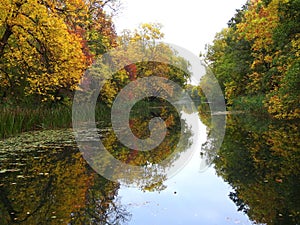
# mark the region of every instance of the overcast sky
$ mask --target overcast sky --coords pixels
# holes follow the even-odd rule
[[[118,16],[114,18],[114,20],[117,32],[119,33],[124,29],[134,29],[141,23],[158,22],[162,24],[163,28],[162,30],[165,35],[164,41],[181,46],[198,56],[201,50],[203,52],[206,44],[211,43],[216,33],[228,25],[226,24],[234,14],[236,9],[240,9],[247,0],[183,0],[122,0],[122,9]]]

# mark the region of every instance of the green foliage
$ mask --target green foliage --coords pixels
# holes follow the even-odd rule
[[[158,76],[166,78],[175,82],[183,87],[187,84],[187,82],[191,75],[189,71],[189,62],[180,56],[169,46],[163,43],[159,42],[165,35],[161,32],[161,25],[154,23],[152,24],[141,24],[138,28],[133,31],[125,30],[119,38],[118,36],[118,43],[122,48],[117,48],[118,52],[111,52],[111,57],[110,66],[114,67],[117,65],[122,65],[123,69],[121,69],[112,75],[112,78],[105,83],[101,91],[100,101],[104,102],[110,107],[118,93],[129,83],[137,79],[152,76]],[[108,63],[101,63],[106,59],[99,58],[97,64],[90,70],[97,71],[104,70]],[[133,90],[132,96],[136,95]],[[147,60],[142,62],[141,59]],[[138,62],[133,61],[138,59]]]
[[[228,23],[228,28],[223,30],[216,35],[213,45],[209,46],[207,50],[206,59],[216,77],[220,83],[221,87],[225,94],[227,105],[236,108],[254,111],[264,111],[266,108],[272,116],[279,119],[292,119],[300,117],[299,100],[299,86],[300,26],[299,1],[285,0],[269,0],[267,1],[257,0],[248,2]]]
[[[265,96],[261,95],[257,95],[255,96],[242,96],[236,97],[233,101],[233,103],[230,109],[240,111],[254,113],[252,114],[268,115],[267,113],[267,109],[265,108],[263,103],[265,98]]]
[[[227,119],[226,134],[223,144],[215,160],[215,167],[218,175],[225,179],[233,188],[233,192],[229,196],[238,207],[238,209],[247,213],[250,219],[257,223],[270,224],[270,225],[281,224],[293,225],[300,223],[300,201],[298,193],[300,185],[300,160],[299,131],[298,120],[288,122],[286,121],[271,120],[255,116],[255,117],[244,114],[239,115],[229,115]]]

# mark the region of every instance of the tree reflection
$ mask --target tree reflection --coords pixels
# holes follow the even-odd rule
[[[244,115],[232,115],[228,116],[225,140],[214,162],[217,173],[220,176],[232,186],[234,190],[229,196],[238,207],[238,209],[247,213],[250,219],[259,223],[274,224],[299,224],[300,220],[300,197],[299,193],[300,187],[300,140],[299,121],[285,122],[272,121],[265,119]]]
[[[22,224],[26,225],[37,224],[124,224],[130,220],[131,215],[121,203],[118,193],[121,183],[128,185],[134,184],[144,191],[160,191],[166,188],[165,184],[167,167],[171,167],[173,163],[190,145],[191,132],[185,121],[180,119],[179,113],[166,102],[140,102],[156,109],[143,114],[139,110],[146,109],[145,105],[136,107],[132,112],[131,123],[132,130],[140,139],[148,136],[148,121],[155,116],[160,116],[166,121],[167,129],[167,134],[161,145],[150,151],[140,152],[126,148],[120,144],[111,129],[104,129],[101,136],[103,142],[113,156],[129,164],[138,165],[144,168],[145,172],[143,179],[137,178],[133,172],[127,179],[119,182],[112,182],[95,173],[86,162],[78,150],[71,132],[67,130],[63,131],[41,132],[25,134],[23,138],[13,138],[0,142],[0,224]],[[166,164],[162,165],[158,164],[172,153],[174,157]],[[180,128],[184,129],[184,135],[182,145],[177,148],[178,140],[182,134]]]
[[[34,151],[26,152],[20,152],[14,151],[14,159],[12,155],[6,159],[1,158],[0,191],[0,224],[26,224],[30,225],[35,224],[122,224],[130,219],[131,215],[120,203],[116,197],[119,188],[119,184],[108,181],[94,173],[87,165],[79,152],[73,146],[63,147],[44,146],[44,149],[35,147]]]
[[[117,197],[120,186],[119,184],[107,180],[96,174],[93,174],[94,182],[87,192],[86,205],[82,210],[75,212],[71,215],[72,219],[69,224],[92,224],[90,225],[97,224],[123,224],[129,221],[132,215],[121,205],[120,201]]]
[[[134,185],[145,191],[160,191],[166,188],[163,182],[167,179],[166,170],[171,167],[184,151],[188,149],[191,144],[191,139],[192,133],[185,120],[180,118],[180,116],[175,107],[166,101],[161,99],[147,99],[137,103],[132,109],[129,123],[132,131],[137,138],[144,139],[149,137],[149,121],[155,117],[161,117],[165,122],[167,129],[166,135],[163,141],[154,149],[147,151],[140,151],[128,148],[118,141],[117,137],[112,129],[99,130],[103,145],[115,158],[127,164],[143,167],[144,171],[143,176],[138,178],[134,172],[135,171],[124,171],[124,168],[116,168],[112,172],[117,174],[126,173],[130,173],[130,176],[126,175],[126,180],[119,180],[126,185]],[[172,158],[164,165],[159,164],[171,155]],[[178,143],[180,138],[182,143],[178,144]],[[124,132],[128,132],[125,129]]]

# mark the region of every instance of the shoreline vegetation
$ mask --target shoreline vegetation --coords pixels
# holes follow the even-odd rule
[[[14,107],[6,107],[1,109],[0,116],[0,139],[2,139],[20,134],[20,133],[28,131],[41,130],[48,129],[67,128],[71,127],[72,116],[71,107],[65,106],[61,106],[52,108],[40,107],[36,108]]]
[[[72,105],[59,105],[49,108],[50,107],[41,106],[36,108],[24,107],[6,107],[1,109],[0,114],[0,140],[21,134],[21,133],[30,131],[47,130],[53,130],[67,128],[72,128]],[[245,103],[235,108],[232,108],[224,112],[219,112],[213,115],[234,114],[249,114],[256,115],[263,118],[274,119],[264,110],[259,110],[250,106],[245,107]],[[96,121],[104,121],[107,126],[109,125],[111,108],[106,105],[98,102],[95,113]],[[144,102],[140,102],[136,108],[135,114],[142,113],[150,113],[146,112],[149,106],[149,100]],[[199,113],[210,113],[208,103],[203,103],[199,105]],[[159,108],[159,103],[155,106]]]
[[[268,115],[273,118],[284,120],[292,120],[300,118],[300,28],[300,2],[292,0],[283,1],[279,0],[255,0],[247,2],[241,9],[235,11],[237,12],[228,23],[228,27],[217,33],[212,44],[207,46],[206,53],[201,55],[219,82],[225,96],[227,108],[233,110],[243,110],[252,112],[258,114]]]
[[[4,139],[10,137],[15,136],[23,132],[42,130],[53,130],[67,128],[72,128],[72,107],[69,103],[69,105],[59,105],[50,107],[42,106],[36,108],[28,107],[6,107],[1,109],[0,114],[0,139]],[[110,115],[110,110],[108,106],[104,104],[97,104],[95,112],[96,121],[101,121],[106,119],[107,115]]]

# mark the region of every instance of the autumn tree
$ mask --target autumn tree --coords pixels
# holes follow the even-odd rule
[[[111,1],[104,2],[95,0],[87,1],[76,0],[54,1],[38,1],[34,0],[22,1],[17,0],[15,1],[2,1],[0,5],[1,10],[0,21],[0,54],[1,58],[0,81],[1,88],[0,95],[5,98],[14,98],[18,101],[22,101],[24,97],[31,96],[40,101],[57,101],[61,99],[62,93],[74,90],[85,69],[92,61],[93,56],[105,52],[115,44],[115,34],[111,20],[106,14],[103,7]]]
[[[37,95],[41,96],[41,100],[55,99],[55,92],[61,88],[74,89],[75,85],[81,76],[85,65],[85,58],[82,52],[79,38],[75,35],[69,33],[66,25],[62,19],[54,14],[50,14],[45,6],[35,1],[26,1],[22,2],[14,1],[8,1],[1,4],[2,9],[1,27],[2,33],[0,54],[1,56],[1,86],[3,87],[2,96],[12,95],[22,99],[26,95]]]
[[[122,47],[111,53],[110,57],[112,61],[108,66],[113,68],[117,65],[121,65],[125,67],[112,74],[111,79],[104,86],[100,98],[100,99],[108,105],[111,105],[114,99],[121,89],[130,82],[139,78],[154,76],[164,77],[175,82],[183,87],[186,85],[191,75],[189,71],[189,62],[183,58],[177,55],[177,53],[169,46],[159,41],[163,39],[164,35],[161,31],[162,26],[159,24],[151,23],[149,24],[142,24],[136,29],[134,31],[126,30],[118,38],[118,45]],[[107,65],[107,62],[105,66],[101,61],[103,59],[99,59],[100,62],[97,62],[92,70],[104,73],[103,70]],[[135,58],[138,62],[133,61]]]
[[[299,66],[299,17],[299,5],[298,1],[271,0],[273,1],[254,0],[256,1],[249,1],[242,9],[237,11],[236,15],[230,20],[226,29],[216,35],[213,45],[208,46],[208,50],[206,55],[206,59],[224,91],[228,106],[234,106],[235,109],[251,110],[255,112],[269,112],[273,117],[281,119],[292,119],[299,118],[299,78],[298,74]]]
[[[300,111],[299,107],[300,103],[300,91],[299,93],[300,79],[299,73],[300,65],[300,28],[299,24],[300,20],[300,13],[299,15],[300,6],[299,1],[284,1],[278,3],[279,25],[274,30],[273,34],[274,44],[277,54],[273,60],[276,67],[274,70],[280,78],[278,81],[278,85],[268,94],[266,104],[269,112],[277,118],[282,119],[294,119],[300,117]]]

